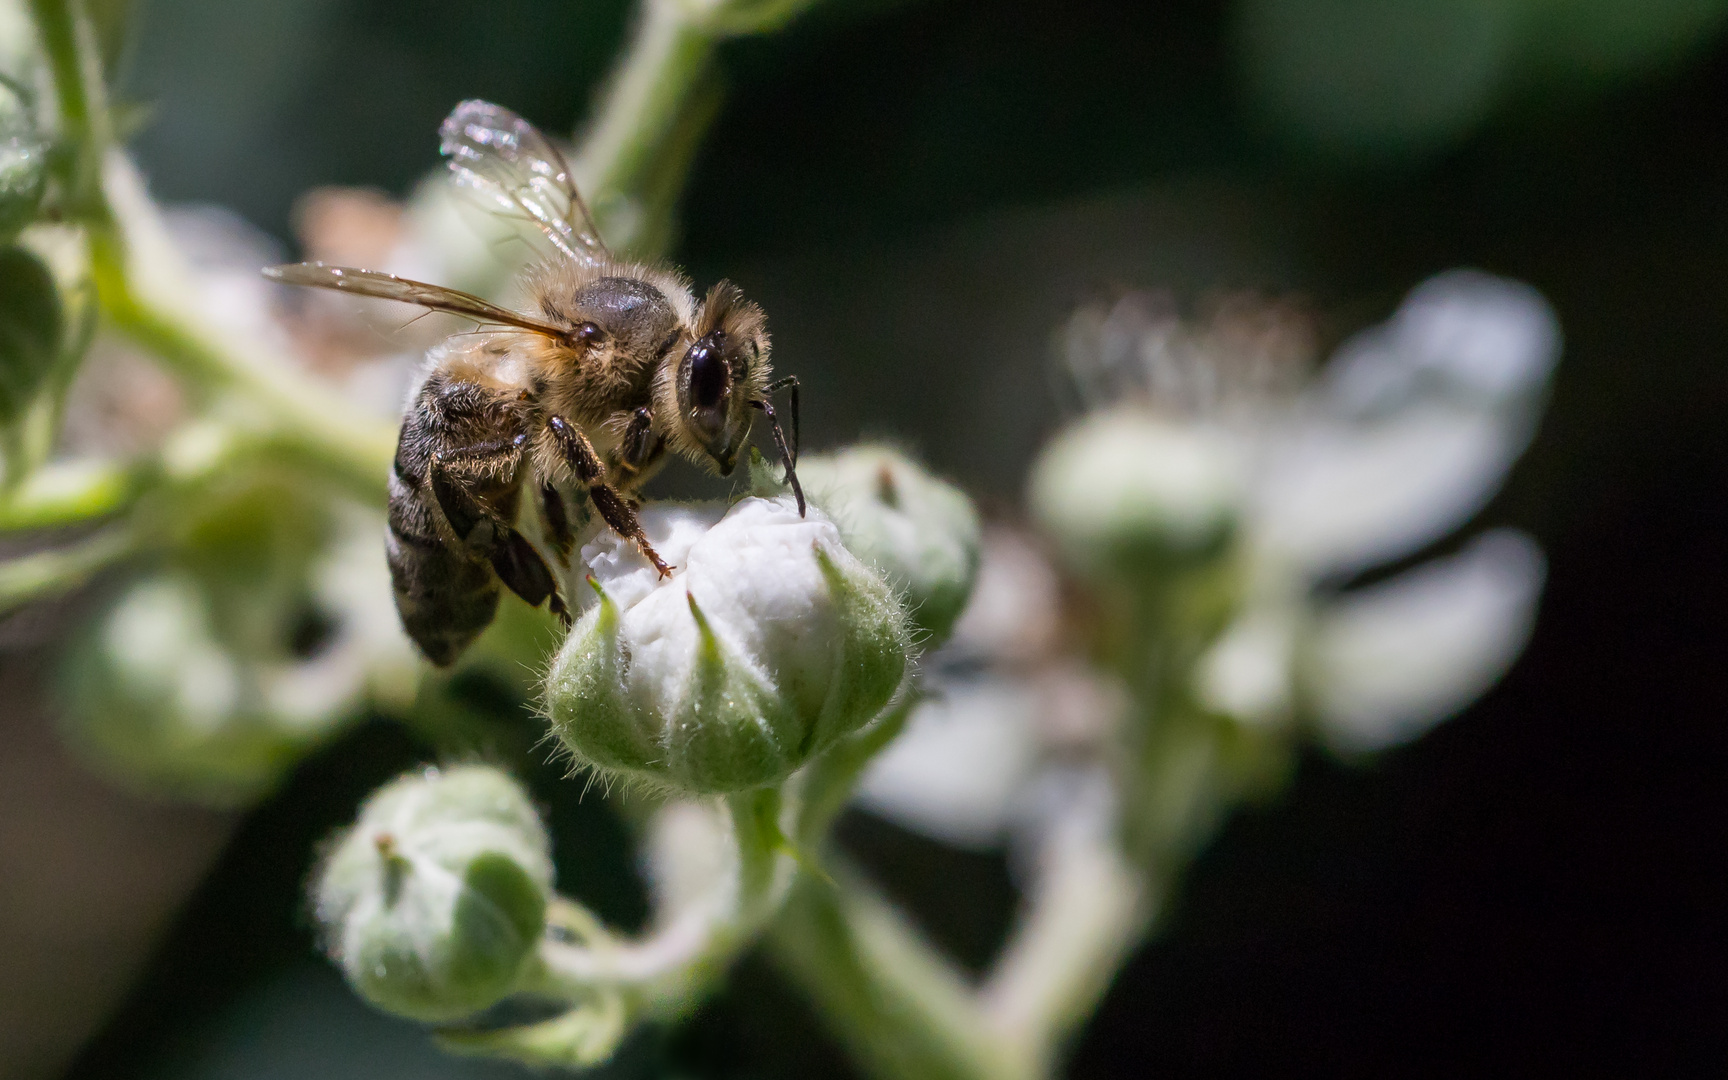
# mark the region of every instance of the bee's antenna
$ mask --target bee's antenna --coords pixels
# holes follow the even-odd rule
[[[775,444],[784,464],[786,480],[792,487],[801,518],[806,514],[806,501],[795,472],[794,458],[773,408],[767,401],[753,399],[748,403],[754,408],[764,413],[770,424]]]

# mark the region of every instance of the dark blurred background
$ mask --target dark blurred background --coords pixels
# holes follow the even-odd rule
[[[1074,302],[1099,285],[1244,286],[1309,295],[1333,337],[1381,316],[1419,279],[1450,266],[1473,265],[1534,283],[1558,309],[1567,348],[1539,438],[1485,518],[1530,529],[1549,553],[1551,577],[1533,642],[1504,684],[1424,741],[1361,768],[1310,755],[1281,799],[1238,815],[1195,869],[1155,941],[1130,965],[1076,1048],[1072,1076],[1518,1074],[1719,1075],[1728,1069],[1728,631],[1728,41],[1728,3],[1711,0],[1177,0],[1154,4],[1020,0],[831,0],[783,34],[725,49],[726,104],[695,165],[675,255],[701,283],[732,276],[769,310],[778,365],[803,377],[807,440],[833,446],[866,434],[896,435],[1008,514],[1033,451],[1058,419],[1044,374],[1050,333]],[[624,35],[628,11],[617,0],[390,3],[385,0],[140,0],[122,87],[153,108],[136,150],[160,198],[224,203],[288,242],[293,199],[316,184],[374,185],[401,196],[436,163],[436,124],[460,97],[495,99],[556,130],[577,124]],[[369,1013],[316,957],[298,891],[317,844],[369,789],[425,753],[395,728],[367,726],[307,764],[283,794],[244,819],[120,1006],[70,1067],[72,1078],[506,1077],[512,1069],[441,1059],[415,1028]],[[813,1017],[754,959],[685,1028],[638,1037],[612,1076],[788,1077],[849,1075]],[[843,837],[939,938],[974,965],[987,959],[1015,904],[1002,860],[950,852],[857,815]],[[538,781],[553,810],[563,885],[626,925],[644,914],[618,824],[593,800],[581,804],[550,768]]]

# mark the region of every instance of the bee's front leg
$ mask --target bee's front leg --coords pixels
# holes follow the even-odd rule
[[[429,472],[433,494],[452,531],[464,545],[487,559],[503,584],[534,608],[549,600],[549,609],[568,625],[570,617],[550,568],[528,540],[476,495],[474,488],[497,485],[497,478],[516,472],[527,438],[519,434],[514,438],[437,452],[432,457]]]
[[[616,455],[618,470],[623,474],[625,484],[632,484],[638,475],[660,458],[665,448],[665,439],[653,431],[653,413],[648,406],[636,408],[623,431]]]
[[[671,571],[650,544],[632,507],[606,480],[604,464],[583,431],[556,415],[548,418],[547,425],[564,460],[579,481],[585,485],[595,508],[607,525],[620,535],[632,541],[663,577],[670,575]]]

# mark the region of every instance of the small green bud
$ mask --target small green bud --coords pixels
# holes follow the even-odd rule
[[[899,451],[886,446],[858,446],[836,454],[807,458],[798,464],[799,475],[812,500],[835,522],[848,549],[878,570],[900,593],[920,642],[928,649],[946,639],[971,593],[979,562],[980,524],[971,500],[959,489],[935,477]]]
[[[814,507],[801,519],[791,500],[746,498],[716,523],[712,508],[653,506],[642,514],[646,534],[675,572],[662,581],[629,543],[606,532],[582,550],[600,600],[576,624],[554,661],[546,682],[545,707],[557,735],[580,763],[607,775],[686,792],[732,792],[777,783],[843,736],[872,720],[895,692],[907,665],[908,635],[904,613],[886,582],[843,547],[837,528]]]
[[[429,1023],[453,1022],[489,1008],[516,990],[540,938],[552,892],[553,871],[548,839],[534,806],[520,785],[496,768],[472,765],[407,774],[377,791],[363,805],[356,823],[333,847],[312,885],[315,911],[332,957],[358,994],[385,1012]]]
[[[224,545],[187,545],[173,555],[175,566],[137,581],[68,648],[63,664],[62,725],[70,743],[103,771],[132,787],[215,805],[244,805],[267,793],[305,754],[360,714],[367,700],[382,708],[407,708],[416,691],[420,671],[395,615],[388,574],[376,538],[381,524],[375,514],[343,514],[328,545],[264,560],[249,595],[244,578],[220,558]],[[258,534],[236,522],[234,540]]]
[[[1218,551],[1236,525],[1243,496],[1241,464],[1225,436],[1200,425],[1170,422],[1147,410],[1127,407],[1092,414],[1060,433],[1034,463],[1029,496],[1032,513],[1072,568],[1088,575],[1110,570],[1139,572],[1191,561]]]
[[[140,580],[67,653],[63,669],[64,706],[61,721],[69,742],[102,771],[131,786],[215,805],[243,805],[266,793],[310,747],[327,736],[341,716],[304,703],[321,696],[305,676],[313,673],[295,667],[261,668],[236,654],[214,627],[207,596],[195,581],[170,573]]]

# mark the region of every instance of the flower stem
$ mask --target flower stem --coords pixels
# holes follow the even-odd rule
[[[659,231],[644,219],[647,209],[640,201],[648,189],[667,186],[666,167],[687,167],[689,159],[667,161],[669,147],[698,140],[707,124],[681,125],[711,73],[716,37],[695,20],[690,5],[673,0],[644,0],[624,60],[615,73],[596,118],[582,142],[577,164],[596,200],[595,211],[607,220],[607,231],[616,247],[641,251],[640,240]],[[681,188],[681,176],[671,186]]]
[[[29,601],[51,593],[62,593],[81,585],[102,569],[125,557],[136,549],[135,537],[130,529],[116,527],[96,534],[70,546],[28,554],[0,563],[0,612],[9,611]]]
[[[92,228],[89,236],[92,267],[104,313],[115,328],[164,361],[171,369],[197,388],[229,390],[264,411],[272,440],[285,454],[336,480],[355,496],[375,506],[384,503],[394,438],[387,424],[357,414],[320,385],[292,374],[293,364],[287,357],[255,357],[257,348],[233,348],[202,322],[138,291],[127,263],[135,248],[115,229]],[[137,212],[140,204],[120,205],[115,210]],[[157,280],[174,280],[171,266]]]
[[[851,869],[835,867],[836,886],[807,877],[799,882],[766,938],[773,959],[814,1001],[865,1073],[880,1080],[1032,1080],[1039,1075],[1028,1056],[1016,1052],[987,1025],[960,973],[946,961],[883,899]]]
[[[1142,872],[1125,861],[1109,837],[1083,838],[1063,837],[1045,845],[1039,876],[1028,907],[978,996],[987,1022],[1003,1040],[1019,1046],[1041,1076],[1052,1070],[1064,1041],[1092,1014],[1119,968],[1145,934],[1152,920],[1155,892]]]
[[[72,151],[64,211],[74,217],[99,216],[101,211],[101,164],[113,134],[102,76],[100,54],[88,16],[79,0],[30,0],[31,11],[52,75],[62,135]]]

